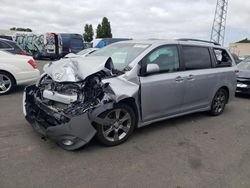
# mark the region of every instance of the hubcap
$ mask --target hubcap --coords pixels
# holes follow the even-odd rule
[[[105,120],[106,121],[110,122],[110,124],[108,125],[104,125],[102,126],[102,130],[104,137],[108,140],[112,142],[121,140],[122,139],[127,135],[130,129],[131,125],[131,117],[129,113],[126,110],[122,109],[115,109],[111,111],[106,115]]]
[[[224,92],[223,91],[219,91],[216,95],[214,100],[213,109],[216,113],[220,113],[223,109],[225,105],[226,101],[226,97]]]
[[[0,92],[1,94],[5,93],[9,91],[11,87],[11,82],[10,78],[2,74],[0,74]]]

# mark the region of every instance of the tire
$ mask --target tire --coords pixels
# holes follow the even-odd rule
[[[216,92],[216,93],[211,104],[211,107],[210,114],[214,116],[217,116],[223,113],[224,110],[228,99],[228,93],[225,89],[221,88]]]
[[[37,52],[35,52],[33,56],[34,59],[38,60],[40,57],[39,53]]]
[[[15,81],[13,77],[13,76],[6,72],[0,71],[0,95],[4,95],[7,94],[11,92],[15,85]]]
[[[136,117],[134,112],[132,108],[129,106],[125,104],[117,104],[114,108],[101,114],[100,118],[101,117],[110,121],[112,123],[109,125],[101,125],[97,124],[96,126],[97,132],[97,138],[101,144],[105,145],[106,146],[115,146],[120,144],[126,141],[130,136],[133,132],[136,124]]]

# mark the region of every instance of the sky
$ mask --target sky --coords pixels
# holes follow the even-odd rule
[[[216,0],[56,0],[0,0],[0,29],[8,29],[12,27],[18,27],[31,28],[35,33],[54,32],[60,32],[83,33],[84,24],[92,24],[94,28],[99,24],[104,16],[108,18],[111,24],[113,37],[123,37],[136,39],[159,38],[169,39],[176,38],[196,38],[209,40],[213,21],[216,4]],[[225,45],[231,42],[235,42],[245,38],[250,38],[250,2],[247,0],[229,0],[225,40]]]

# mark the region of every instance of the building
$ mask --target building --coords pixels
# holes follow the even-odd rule
[[[233,43],[232,42],[229,46],[231,52],[239,56],[243,56],[250,55],[250,39],[249,41],[246,37],[246,39]]]

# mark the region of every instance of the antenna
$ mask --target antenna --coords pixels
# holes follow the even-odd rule
[[[211,35],[211,36],[210,40],[214,42],[218,43],[222,45],[224,44],[224,40],[226,24],[226,20],[228,5],[228,0],[217,0],[217,3],[215,13],[212,30]]]

